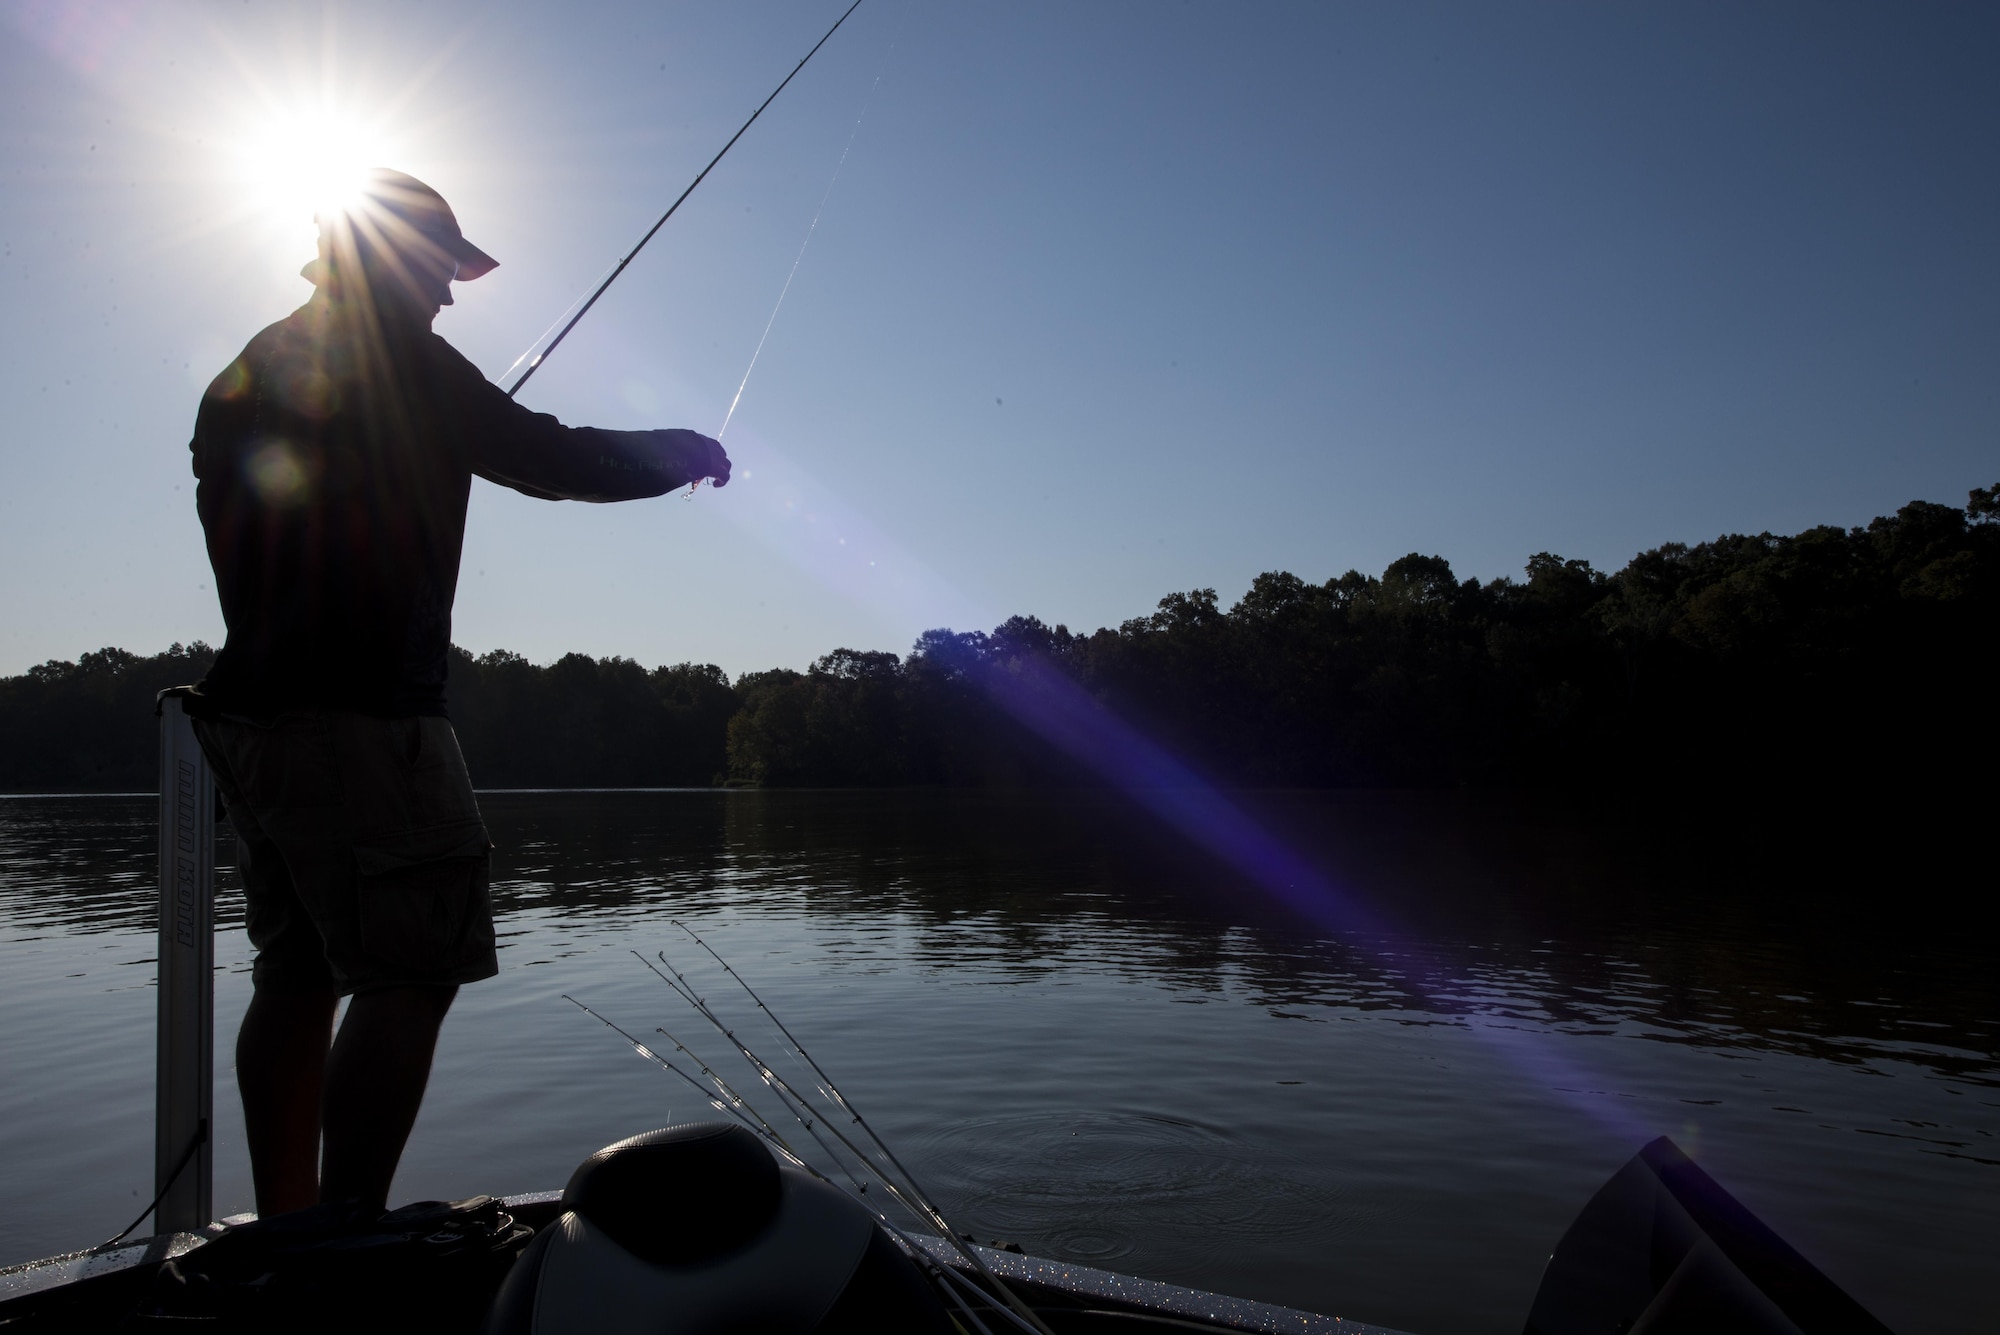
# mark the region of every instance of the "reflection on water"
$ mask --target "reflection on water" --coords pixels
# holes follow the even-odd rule
[[[688,792],[490,794],[504,974],[463,994],[398,1191],[436,1196],[556,1186],[592,1147],[668,1119],[714,1114],[556,999],[567,990],[637,1031],[697,1024],[627,952],[665,949],[690,970],[699,958],[670,920],[693,922],[763,991],[967,1229],[1029,1250],[1429,1332],[1517,1329],[1550,1245],[1592,1190],[1647,1135],[1669,1133],[1898,1330],[1989,1325],[1998,1310],[1982,1275],[2000,1244],[2000,988],[1985,935],[1883,922],[1882,898],[1839,887],[1771,849],[1613,831],[1542,803],[1437,796],[1330,794],[1260,796],[1255,808],[1362,904],[1381,930],[1329,940],[1114,802],[1099,796]],[[0,1228],[0,1263],[87,1242],[123,1226],[150,1171],[152,802],[145,799],[0,800],[1,1173],[18,1208]],[[231,1028],[247,993],[239,898],[223,876],[217,1015]],[[232,1087],[219,1089],[218,1207],[248,1205]],[[725,1010],[737,1000],[712,967],[701,983]],[[1921,900],[1929,886],[1894,883],[1884,894]]]

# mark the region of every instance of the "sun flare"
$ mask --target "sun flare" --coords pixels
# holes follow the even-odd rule
[[[285,230],[310,225],[315,215],[343,208],[355,202],[367,168],[384,165],[389,145],[368,127],[352,118],[326,111],[307,114],[274,114],[242,142],[239,167],[253,206]]]

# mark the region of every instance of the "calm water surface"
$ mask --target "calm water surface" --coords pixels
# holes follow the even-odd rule
[[[1646,1138],[1666,1133],[1898,1331],[1939,1332],[2000,1327],[2000,974],[1988,936],[1943,924],[1894,930],[1857,904],[1951,902],[1936,885],[1888,883],[1866,901],[1679,839],[1617,835],[1517,802],[1383,795],[1283,795],[1245,799],[1313,856],[1382,929],[1337,937],[1285,915],[1160,831],[1099,798],[931,793],[490,793],[504,973],[461,994],[396,1192],[406,1198],[556,1188],[580,1158],[614,1138],[714,1111],[563,1001],[566,991],[638,1032],[698,1033],[699,1023],[629,952],[665,949],[686,968],[698,960],[669,919],[694,923],[762,992],[967,1230],[1044,1254],[1434,1334],[1518,1330],[1550,1247],[1586,1199]],[[137,1213],[150,1178],[153,1024],[152,799],[0,799],[0,1179],[11,1207],[0,1223],[0,1264],[100,1241]],[[233,874],[220,887],[217,1207],[226,1214],[252,1205],[227,1043],[247,997],[248,953]],[[752,1015],[711,967],[704,989],[755,1033]]]

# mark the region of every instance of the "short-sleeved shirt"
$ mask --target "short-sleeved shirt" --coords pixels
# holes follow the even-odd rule
[[[658,495],[688,482],[689,432],[575,429],[513,402],[445,341],[424,327],[386,325],[323,294],[260,333],[208,388],[191,443],[199,509],[227,630],[226,642],[201,690],[202,709],[264,719],[301,708],[346,710],[383,717],[443,715],[453,602],[474,475],[540,498],[610,501]]]

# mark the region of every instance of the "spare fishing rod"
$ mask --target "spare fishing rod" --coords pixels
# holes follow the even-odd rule
[[[603,280],[545,348],[531,357],[520,376],[505,393],[512,399],[596,302],[766,109],[863,1],[854,1],[722,147],[672,204]]]
[[[789,1043],[792,1054],[803,1060],[822,1083],[819,1091],[848,1115],[904,1181],[900,1184],[828,1120],[821,1119],[826,1130],[878,1179],[898,1203],[941,1230],[945,1241],[957,1251],[1002,1302],[996,1310],[1009,1320],[1041,1335],[1054,1335],[1040,1317],[991,1271],[987,1264],[953,1227],[909,1171],[798,1042],[746,981],[685,923],[675,920],[674,924],[697,942],[748,994]],[[656,956],[669,972],[664,974],[642,956],[638,957],[732,1044],[791,1113],[819,1140],[805,1111],[806,1101],[729,1027],[661,952]]]
[[[853,1188],[845,1187],[799,1155],[757,1110],[696,1054],[663,1028],[658,1030],[700,1067],[723,1097],[719,1099],[701,1087],[700,1082],[614,1022],[566,993],[561,997],[621,1037],[640,1056],[699,1090],[715,1109],[733,1114],[746,1129],[770,1145],[782,1158],[845,1195],[882,1225],[939,1283],[944,1294],[981,1335],[994,1333],[965,1302],[965,1294],[988,1305],[989,1312],[1030,1335],[1051,1335],[1046,1326],[978,1262],[974,1262],[998,1290],[998,1294],[981,1289],[975,1281],[942,1264],[876,1204],[864,1198],[868,1187],[824,1140],[803,1100],[716,1017],[678,975],[671,979],[634,950],[635,956],[714,1024],[752,1064],[790,1114],[802,1124],[826,1156],[849,1180]],[[896,1185],[830,1125],[826,1127],[905,1208],[922,1218],[925,1210],[904,1197]],[[933,1208],[934,1221],[945,1229],[945,1237],[963,1252],[969,1251]]]

